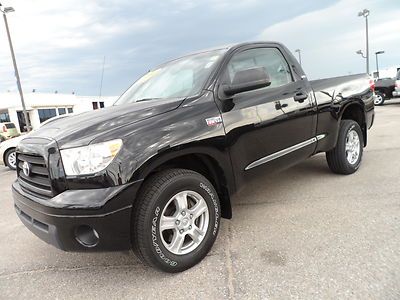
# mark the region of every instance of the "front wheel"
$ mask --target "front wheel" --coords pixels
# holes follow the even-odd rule
[[[364,142],[363,141],[363,135],[360,127],[358,123],[352,120],[341,120],[338,138],[337,143],[335,148],[328,152],[326,152],[326,157],[328,165],[332,172],[340,174],[351,174],[358,170],[361,163]]]
[[[383,93],[376,91],[375,94],[374,104],[377,106],[380,106],[384,104],[385,100],[385,95]]]
[[[145,182],[134,205],[132,224],[132,240],[134,252],[146,264],[166,272],[181,272],[193,266],[202,260],[210,250],[218,234],[220,219],[220,205],[217,193],[212,185],[204,176],[190,170],[180,169],[172,169],[158,172]]]
[[[12,170],[16,170],[16,154],[15,149],[9,149],[5,154],[5,161],[4,161],[6,166],[10,168]]]

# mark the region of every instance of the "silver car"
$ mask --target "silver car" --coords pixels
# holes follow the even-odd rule
[[[0,143],[0,164],[3,164],[9,168],[13,170],[16,170],[16,161],[17,163],[16,157],[16,153],[15,151],[17,146],[22,139],[26,138],[30,134],[24,134],[26,135],[21,135],[10,139]],[[47,120],[40,125],[40,127],[45,126],[45,125],[61,118],[64,118],[68,116],[71,116],[73,114],[67,114],[63,115],[57,116]]]

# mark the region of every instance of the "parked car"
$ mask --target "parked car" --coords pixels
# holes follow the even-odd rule
[[[400,69],[395,77],[393,78],[388,78],[378,79],[375,83],[375,95],[376,93],[375,101],[375,105],[383,105],[385,101],[391,99],[395,97],[399,97],[400,95]]]
[[[20,142],[17,148],[17,179],[12,186],[16,211],[22,222],[41,239],[58,248],[68,251],[100,251],[132,249],[141,260],[151,266],[167,272],[179,272],[190,268],[205,257],[216,240],[222,218],[232,218],[230,196],[253,178],[292,166],[317,153],[325,152],[329,168],[337,174],[353,174],[360,167],[364,148],[367,143],[367,130],[372,126],[374,118],[373,80],[364,74],[309,81],[294,56],[282,44],[270,42],[240,44],[193,54],[168,62],[150,71],[134,83],[111,107],[74,116],[56,122],[38,130]]]
[[[15,150],[18,144],[22,139],[27,137],[30,133],[29,134],[21,135],[18,136],[0,143],[0,164],[3,164],[12,170],[16,170],[16,154]],[[62,115],[55,117],[52,118],[42,123],[41,126],[43,126],[49,123],[58,119],[68,116],[72,115],[70,114],[67,115]]]
[[[19,136],[20,134],[14,123],[10,122],[3,122],[5,123],[0,123],[0,142],[2,142],[8,139]]]
[[[393,97],[400,97],[400,70],[399,70],[396,76],[395,87],[395,88],[392,94],[393,94]]]

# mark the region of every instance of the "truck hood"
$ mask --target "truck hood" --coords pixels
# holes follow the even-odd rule
[[[60,148],[67,148],[88,145],[91,141],[116,129],[137,123],[143,120],[177,109],[185,98],[172,98],[174,99],[152,100],[128,104],[119,105],[87,112],[56,120],[46,125],[31,133],[28,137],[35,137],[51,139],[55,140]],[[114,138],[122,138],[117,136]]]

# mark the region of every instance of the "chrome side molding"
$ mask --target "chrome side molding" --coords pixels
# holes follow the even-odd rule
[[[249,164],[245,169],[246,171],[265,163],[269,162],[276,159],[305,147],[314,143],[326,137],[326,134],[320,134],[310,139],[297,144],[269,155],[259,159]]]

